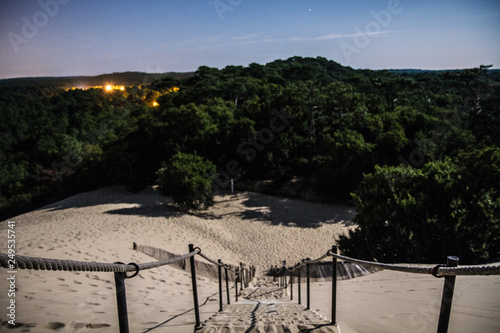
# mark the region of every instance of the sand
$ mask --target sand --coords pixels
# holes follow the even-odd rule
[[[154,246],[175,253],[187,253],[189,242],[201,248],[205,255],[231,263],[243,262],[257,266],[258,274],[283,260],[291,264],[305,257],[315,258],[325,253],[340,235],[356,227],[351,221],[355,213],[351,207],[336,205],[325,205],[247,192],[217,195],[215,206],[206,211],[195,213],[183,213],[173,209],[168,199],[160,196],[153,188],[134,195],[119,187],[108,187],[77,195],[35,211],[9,219],[16,222],[16,250],[19,255],[102,262],[149,262],[155,259],[132,249],[132,243]],[[16,322],[24,325],[19,331],[33,332],[72,331],[113,332],[119,331],[113,273],[65,272],[18,270],[16,278]],[[443,280],[425,276],[408,276],[384,271],[357,279],[339,282],[339,295],[338,318],[343,332],[434,331],[437,321],[436,300],[440,299]],[[158,269],[143,271],[135,278],[126,280],[130,332],[192,332],[194,324],[190,274],[175,268],[166,266]],[[477,278],[458,278],[457,285],[460,295],[452,312],[451,327],[458,332],[479,331],[466,323],[483,323],[480,332],[500,332],[500,277],[481,277]],[[199,277],[198,282],[202,322],[218,310],[217,283],[207,277]],[[329,282],[313,284],[313,306],[329,317]],[[3,309],[8,305],[6,271],[0,268],[0,303]],[[7,245],[7,224],[0,222],[0,236],[2,247]],[[3,310],[0,314],[1,331],[5,330],[7,318]],[[403,324],[409,320],[415,323],[413,327]]]

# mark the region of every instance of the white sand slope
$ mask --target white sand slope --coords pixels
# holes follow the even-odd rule
[[[355,227],[352,223],[354,212],[350,207],[318,204],[252,193],[223,194],[217,197],[215,206],[206,211],[194,214],[179,213],[170,208],[167,200],[152,190],[131,194],[118,187],[109,187],[77,195],[35,211],[15,217],[16,249],[18,255],[102,262],[147,262],[155,260],[132,249],[132,242],[149,245],[182,254],[188,252],[189,242],[201,248],[206,255],[230,263],[243,262],[256,265],[260,272],[284,260],[292,264],[305,257],[315,258],[325,253],[340,235]],[[73,331],[116,332],[118,327],[113,273],[65,272],[18,270],[16,285],[16,322],[23,323],[25,332]],[[360,332],[389,331],[401,331],[401,320],[435,306],[426,296],[431,291],[433,301],[440,298],[442,281],[428,276],[422,280],[410,279],[413,291],[397,296],[394,303],[385,291],[394,285],[398,289],[411,289],[405,285],[399,288],[397,284],[408,279],[384,271],[363,278],[342,282],[339,286],[339,323]],[[186,272],[168,266],[142,272],[135,278],[126,280],[129,317],[131,332],[192,332],[194,324],[190,276]],[[457,287],[463,288],[463,295],[471,295],[473,302],[461,302],[452,313],[452,321],[458,317],[483,319],[486,324],[484,332],[500,331],[500,277],[457,279]],[[207,278],[200,277],[198,282],[202,322],[218,310],[217,283]],[[316,296],[313,306],[328,316],[330,312],[328,283],[318,283],[312,288]],[[6,269],[0,269],[0,306],[5,309],[9,300],[7,296],[8,285]],[[0,222],[0,252],[6,252],[7,236],[7,223]],[[1,331],[5,331],[7,316],[0,310]],[[424,330],[407,327],[405,331],[436,331],[430,323]],[[414,305],[402,314],[398,311],[404,308],[401,303]],[[481,297],[488,300],[485,304],[480,304]]]

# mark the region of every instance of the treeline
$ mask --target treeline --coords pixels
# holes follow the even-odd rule
[[[7,216],[57,195],[65,195],[109,184],[124,184],[134,192],[158,181],[158,170],[179,153],[197,155],[213,163],[218,173],[220,186],[229,176],[239,180],[273,180],[278,184],[299,178],[329,201],[348,201],[353,196],[358,212],[356,220],[360,227],[350,238],[341,240],[343,250],[353,255],[389,261],[442,259],[447,254],[463,255],[468,260],[499,260],[500,172],[499,153],[500,131],[500,74],[485,67],[451,72],[401,72],[354,70],[323,58],[305,58],[296,57],[263,65],[229,66],[223,69],[200,67],[190,78],[180,79],[169,77],[150,83],[125,87],[125,91],[100,89],[74,90],[20,86],[0,89],[1,126],[0,183],[2,215]],[[431,246],[424,236],[435,233],[442,250],[451,249],[462,252],[444,253]]]
[[[23,87],[35,87],[33,86],[48,88],[66,88],[77,87],[84,88],[96,86],[103,86],[107,83],[111,84],[116,81],[122,85],[128,86],[142,84],[149,84],[155,81],[168,77],[179,79],[185,79],[190,77],[194,74],[189,72],[181,73],[176,72],[158,73],[132,72],[122,72],[118,73],[105,74],[94,76],[79,76],[57,77],[33,77],[6,79],[0,80],[0,88]]]

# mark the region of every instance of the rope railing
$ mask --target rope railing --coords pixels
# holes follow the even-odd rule
[[[199,253],[198,249],[190,253],[173,258],[159,261],[139,264],[127,264],[90,262],[69,260],[54,259],[16,255],[14,261],[6,254],[0,253],[0,266],[4,268],[15,269],[28,269],[41,270],[64,271],[76,271],[99,272],[120,272],[118,273],[135,272],[138,270],[145,270],[159,267],[187,259]]]
[[[341,260],[359,264],[365,266],[373,267],[387,270],[391,270],[411,273],[424,274],[428,274],[442,276],[471,275],[500,275],[500,265],[472,265],[456,267],[446,267],[442,265],[437,265],[431,266],[425,265],[411,265],[391,264],[368,261],[353,258],[337,254],[331,251],[327,254]]]
[[[236,277],[234,287],[236,292],[235,297],[238,302],[238,281],[242,290],[255,277],[255,266],[247,266],[242,263],[234,268],[218,259],[217,261],[205,255],[199,248],[189,244],[189,252],[185,254],[152,262],[137,264],[91,262],[33,257],[16,255],[14,259],[11,255],[0,253],[0,266],[11,270],[18,269],[25,269],[63,271],[114,272],[115,280],[120,331],[122,333],[128,333],[128,326],[127,307],[125,291],[125,279],[133,278],[142,270],[152,269],[190,259],[191,273],[196,324],[195,328],[201,328],[197,295],[196,274],[194,257],[198,255],[210,263],[218,267],[220,312],[223,308],[222,289],[222,269],[225,269],[227,304],[230,304],[228,277],[228,271],[233,271]],[[332,316],[331,323],[336,324],[336,274],[337,260],[349,262],[373,268],[420,274],[430,274],[439,278],[445,278],[445,282],[438,325],[438,333],[447,332],[455,279],[457,275],[500,275],[500,265],[471,265],[458,267],[458,257],[447,257],[447,264],[431,265],[392,264],[357,259],[337,254],[337,246],[333,246],[326,254],[314,259],[307,258],[300,261],[293,266],[287,266],[284,260],[281,267],[274,266],[273,270],[275,277],[279,276],[279,285],[287,288],[286,276],[290,276],[291,300],[293,300],[293,283],[294,273],[297,272],[298,278],[298,302],[301,303],[301,273],[302,267],[306,266],[307,290],[307,309],[310,309],[310,273],[309,269],[312,264],[323,262],[327,257],[332,257]],[[138,246],[134,244],[134,250]],[[133,273],[131,276],[126,273]]]
[[[120,333],[129,333],[128,320],[128,316],[125,286],[125,279],[129,279],[138,275],[139,271],[144,270],[152,269],[190,259],[190,271],[192,280],[193,296],[196,324],[195,329],[201,328],[197,291],[196,274],[194,256],[199,255],[206,260],[218,267],[219,281],[219,289],[220,311],[222,311],[223,304],[222,297],[222,269],[225,269],[225,279],[227,298],[227,304],[230,304],[228,276],[228,271],[233,271],[236,275],[235,287],[236,291],[236,301],[238,296],[238,275],[241,283],[247,285],[249,281],[254,277],[255,269],[252,265],[250,268],[243,268],[243,264],[234,269],[230,265],[223,263],[220,259],[216,261],[203,254],[199,248],[189,244],[189,252],[172,258],[164,259],[153,262],[141,263],[140,264],[134,263],[125,264],[120,262],[112,263],[93,262],[45,258],[15,255],[15,257],[0,252],[0,267],[12,270],[22,269],[45,270],[78,272],[76,271],[97,272],[114,272]],[[137,249],[137,244],[134,243],[134,249]],[[126,274],[134,272],[131,276]]]
[[[336,301],[337,279],[337,259],[344,261],[378,269],[398,271],[407,273],[428,274],[445,279],[443,290],[442,299],[437,331],[439,333],[446,333],[448,329],[455,279],[457,275],[500,275],[500,265],[470,265],[458,267],[459,258],[452,256],[447,257],[447,264],[430,265],[414,264],[392,264],[363,260],[349,257],[338,254],[337,247],[335,244],[326,254],[314,259],[303,259],[293,266],[287,267],[284,260],[280,270],[274,265],[274,273],[280,274],[279,285],[287,288],[286,281],[282,283],[287,274],[290,274],[289,282],[291,291],[291,300],[293,300],[293,289],[294,273],[297,272],[298,280],[298,303],[301,304],[301,271],[303,266],[306,266],[307,300],[306,308],[310,309],[310,278],[309,265],[321,262],[328,257],[332,257],[332,303],[331,324],[336,326]]]

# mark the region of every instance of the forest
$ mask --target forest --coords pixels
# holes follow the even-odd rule
[[[160,172],[170,161],[188,156],[209,163],[219,190],[233,177],[235,182],[269,180],[277,187],[293,180],[305,185],[325,202],[346,202],[356,206],[358,230],[338,240],[343,254],[386,262],[436,262],[451,254],[459,256],[462,264],[500,261],[500,71],[485,66],[453,71],[387,70],[356,70],[323,58],[292,57],[262,65],[230,66],[220,69],[201,66],[194,74],[157,76],[137,75],[125,80],[118,75],[94,80],[86,86],[68,86],[75,81],[17,79],[0,81],[0,213],[1,220],[73,194],[112,184],[123,184],[131,191],[139,191],[160,181]]]

